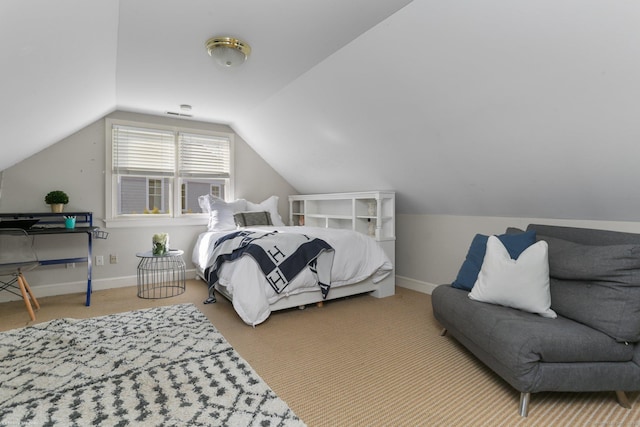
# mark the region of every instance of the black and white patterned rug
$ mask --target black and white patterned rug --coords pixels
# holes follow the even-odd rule
[[[196,425],[245,426],[304,426],[304,424],[239,355],[201,312],[193,304],[181,304],[87,319],[61,319],[0,334],[0,426],[92,425],[109,426],[143,425],[192,426]]]

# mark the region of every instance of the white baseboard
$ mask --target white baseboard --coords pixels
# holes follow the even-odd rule
[[[40,285],[32,289],[36,295],[36,298],[86,292],[86,281],[72,282],[53,284]],[[105,279],[92,279],[93,291],[132,286],[136,286],[138,276],[134,275]],[[423,293],[430,294],[438,285],[413,279],[406,277],[395,275],[395,285],[401,287]],[[6,292],[0,293],[0,302],[19,300],[22,298]],[[186,279],[196,279],[196,269],[191,269],[186,271]]]
[[[396,275],[396,286],[397,286],[413,290],[418,292],[425,293],[430,295],[431,293],[438,285],[413,279],[407,277]]]
[[[72,282],[32,286],[32,290],[37,298],[60,295],[80,293],[86,293],[87,281],[76,281]],[[92,287],[94,291],[132,286],[136,286],[137,280],[137,275],[130,275],[113,278],[103,279],[92,279]],[[0,294],[0,303],[10,301],[21,300],[21,297],[12,294],[8,292],[4,292]],[[196,269],[186,270],[186,279],[192,279],[196,278]]]

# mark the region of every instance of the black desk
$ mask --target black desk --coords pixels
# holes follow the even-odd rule
[[[40,265],[48,265],[87,262],[87,279],[86,306],[90,306],[92,289],[92,241],[93,237],[100,238],[106,238],[108,233],[99,230],[99,227],[93,226],[92,216],[92,212],[65,212],[61,213],[45,212],[43,213],[0,213],[0,221],[5,220],[18,219],[40,219],[37,223],[25,231],[30,235],[53,235],[76,234],[86,234],[88,240],[87,249],[87,257],[63,258],[43,260],[39,260]],[[76,227],[71,229],[67,229],[64,224],[65,216],[76,216]]]

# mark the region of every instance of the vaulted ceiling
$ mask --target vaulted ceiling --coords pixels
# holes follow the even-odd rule
[[[179,111],[179,104],[192,104],[193,119],[228,124],[301,193],[389,189],[398,191],[398,213],[510,216],[640,221],[639,169],[640,151],[640,3],[591,0],[490,0],[482,1],[388,0],[377,2],[366,0],[183,0],[3,0],[0,4],[1,125],[0,170],[9,167],[116,109],[161,115]],[[233,35],[248,41],[253,51],[247,62],[235,70],[221,70],[208,56],[203,42],[215,35]]]

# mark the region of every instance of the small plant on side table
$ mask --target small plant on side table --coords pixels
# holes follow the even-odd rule
[[[69,202],[69,198],[67,194],[63,191],[59,190],[55,190],[48,193],[45,197],[45,203],[50,204],[52,212],[62,212],[63,206]]]

